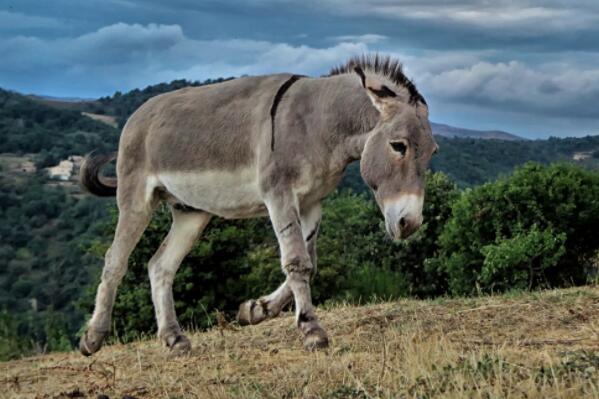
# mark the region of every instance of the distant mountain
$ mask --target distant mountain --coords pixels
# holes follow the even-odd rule
[[[92,98],[71,97],[67,97],[51,96],[43,95],[30,94],[25,96],[36,100],[42,100],[61,102],[86,102],[93,101],[96,99]]]
[[[57,97],[37,95],[29,94],[31,95],[23,95],[23,97],[42,104],[52,107],[65,110],[80,111],[87,111],[91,109],[91,107],[97,104],[97,100],[93,99],[88,99],[72,97]]]
[[[509,140],[507,141],[516,140],[525,140],[525,139],[516,135],[502,131],[496,130],[484,131],[462,128],[431,122],[431,126],[434,134],[440,136],[452,138],[467,138],[490,139]]]

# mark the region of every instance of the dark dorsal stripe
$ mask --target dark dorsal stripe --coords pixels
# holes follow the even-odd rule
[[[274,98],[273,103],[271,107],[270,113],[271,119],[271,151],[274,151],[275,143],[275,119],[277,108],[285,93],[296,81],[304,76],[298,75],[292,75],[288,80],[284,82],[278,90]]]
[[[356,66],[355,65],[354,70],[360,77],[362,85],[365,89],[366,85],[366,78],[365,74],[363,70],[360,66]]]

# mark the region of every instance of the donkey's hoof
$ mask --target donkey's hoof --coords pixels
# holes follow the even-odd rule
[[[327,348],[329,345],[329,340],[326,332],[322,328],[318,327],[311,330],[305,335],[303,345],[304,349],[308,351],[315,351],[321,349]]]
[[[238,323],[242,326],[257,324],[265,320],[267,317],[264,307],[261,302],[252,299],[245,302],[240,305],[237,315],[237,319]]]
[[[192,346],[190,340],[186,336],[182,334],[177,334],[179,335],[174,335],[166,339],[166,344],[169,349],[169,357],[178,357],[188,355],[191,351]]]
[[[107,330],[103,332],[94,330],[89,328],[80,339],[79,348],[80,352],[85,356],[90,356],[95,353],[101,348],[105,338],[108,334]]]

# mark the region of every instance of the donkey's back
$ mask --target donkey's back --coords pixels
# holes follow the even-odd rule
[[[131,117],[123,131],[119,148],[126,148],[144,146],[138,149],[144,153],[147,168],[149,172],[167,171],[216,170],[234,170],[251,164],[261,138],[266,141],[269,123],[269,112],[273,99],[273,93],[292,75],[286,74],[277,74],[268,76],[246,77],[207,86],[184,88],[154,97],[141,106]],[[126,163],[127,159],[119,159],[119,163]]]
[[[229,218],[247,217],[263,215],[266,211],[258,189],[257,154],[269,145],[269,113],[273,100],[273,93],[292,75],[280,74],[270,76],[248,77],[206,86],[185,88],[157,96],[149,100],[133,114],[124,129],[119,146],[119,155],[117,163],[117,172],[122,198],[139,197],[142,190],[147,199],[158,191],[167,201]]]

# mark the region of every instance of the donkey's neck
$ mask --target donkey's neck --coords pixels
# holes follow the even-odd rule
[[[344,74],[318,79],[319,98],[317,108],[323,110],[325,114],[322,120],[324,122],[323,131],[327,136],[326,141],[331,145],[334,152],[348,163],[360,159],[368,133],[372,130],[379,121],[380,115],[373,105],[361,84],[358,76],[351,74]]]

